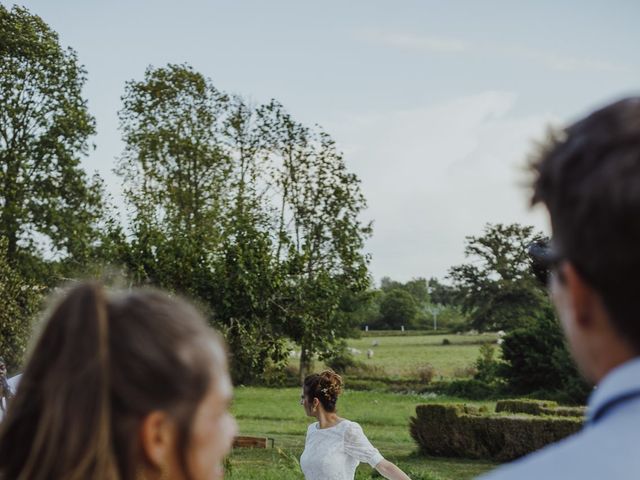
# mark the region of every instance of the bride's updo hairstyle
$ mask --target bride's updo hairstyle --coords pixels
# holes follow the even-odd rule
[[[338,396],[343,392],[343,382],[341,376],[336,373],[332,370],[325,370],[318,374],[312,374],[306,377],[303,385],[304,393],[308,400],[318,399],[323,407],[328,412],[335,412]]]

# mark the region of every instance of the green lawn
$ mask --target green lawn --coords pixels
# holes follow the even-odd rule
[[[275,448],[264,450],[237,449],[231,456],[228,478],[242,480],[303,479],[297,461],[304,447],[304,437],[307,426],[313,419],[305,416],[299,403],[300,390],[296,388],[273,389],[249,387],[236,388],[233,411],[238,421],[241,434],[275,438]],[[416,446],[409,434],[408,424],[417,404],[428,402],[457,401],[457,399],[424,397],[417,395],[403,395],[387,393],[352,391],[347,390],[340,398],[338,409],[340,415],[360,423],[372,442],[386,458],[396,463],[409,472],[414,480],[424,479],[435,480],[460,480],[469,479],[494,467],[493,463],[455,459],[426,458],[416,454]],[[356,479],[371,478],[373,470],[365,465],[360,465]],[[486,402],[487,407],[493,408],[492,403]]]
[[[457,372],[473,365],[478,357],[481,344],[494,342],[496,338],[496,334],[466,335],[449,334],[445,335],[429,335],[415,336],[405,335],[376,337],[374,332],[369,332],[368,336],[357,339],[348,339],[348,346],[362,351],[354,358],[368,364],[383,368],[388,376],[410,378],[415,377],[418,368],[427,364],[432,364],[436,371],[436,379],[443,377],[455,377]],[[373,358],[367,359],[366,353],[368,349],[374,350]],[[449,341],[451,345],[443,345],[444,338]],[[373,346],[374,341],[378,341],[378,346]]]

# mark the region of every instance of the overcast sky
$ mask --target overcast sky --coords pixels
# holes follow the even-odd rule
[[[479,234],[486,222],[518,222],[548,229],[544,211],[529,212],[523,167],[534,139],[540,138],[548,124],[563,124],[602,104],[625,95],[640,94],[640,2],[636,0],[590,1],[434,1],[273,1],[35,0],[19,3],[42,17],[59,34],[63,45],[74,47],[89,73],[86,91],[90,110],[97,120],[96,149],[85,162],[88,171],[100,171],[115,199],[121,198],[119,180],[110,172],[123,147],[117,127],[117,113],[126,80],[142,78],[145,67],[186,62],[210,78],[219,89],[261,102],[276,97],[300,122],[319,124],[336,139],[350,168],[360,176],[369,207],[365,217],[374,221],[374,234],[366,247],[372,256],[371,269],[376,281],[385,275],[402,281],[415,277],[445,276],[449,267],[463,261],[464,236]],[[0,0],[7,7],[14,3]]]

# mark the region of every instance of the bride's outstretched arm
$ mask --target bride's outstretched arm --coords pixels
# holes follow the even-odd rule
[[[412,480],[401,469],[394,464],[386,460],[381,460],[375,467],[378,472],[384,477],[389,480]]]

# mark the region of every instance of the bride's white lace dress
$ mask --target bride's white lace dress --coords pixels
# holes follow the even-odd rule
[[[358,463],[363,462],[375,467],[383,458],[379,452],[369,441],[358,423],[344,419],[332,427],[320,429],[318,422],[309,425],[305,442],[305,448],[300,459],[300,464],[306,480],[353,480]]]

